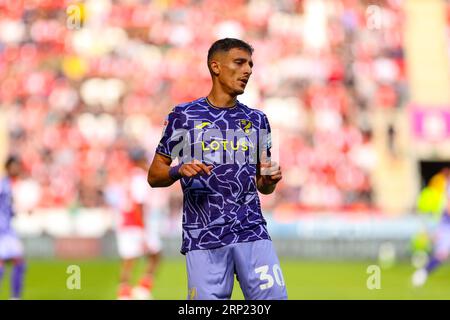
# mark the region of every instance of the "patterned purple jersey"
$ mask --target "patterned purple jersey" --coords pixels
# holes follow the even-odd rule
[[[191,250],[216,248],[234,243],[270,239],[266,227],[266,222],[262,215],[256,184],[257,164],[263,153],[270,158],[270,126],[267,118],[262,111],[252,109],[238,102],[234,107],[223,109],[215,107],[204,97],[192,102],[176,106],[167,117],[161,140],[155,152],[173,158],[178,158],[180,162],[185,163],[196,159],[207,165],[213,166],[211,175],[199,175],[193,178],[184,177],[180,180],[184,195],[183,208],[183,238],[181,251],[183,254]]]
[[[13,208],[11,183],[10,178],[6,177],[0,180],[0,233],[10,230],[11,220],[14,213]]]

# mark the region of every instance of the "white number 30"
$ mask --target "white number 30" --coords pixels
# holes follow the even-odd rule
[[[260,290],[265,290],[271,288],[274,284],[274,277],[276,282],[279,286],[284,286],[284,281],[281,269],[278,264],[274,264],[272,268],[273,277],[272,275],[268,273],[269,269],[269,266],[267,265],[262,266],[255,269],[255,272],[260,274],[260,280],[264,281],[268,281],[265,283],[260,285]]]

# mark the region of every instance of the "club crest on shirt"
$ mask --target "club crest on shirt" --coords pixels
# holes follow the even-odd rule
[[[244,119],[240,119],[242,120],[238,120],[239,127],[247,134],[249,134],[251,132],[252,126],[253,125],[251,121]]]

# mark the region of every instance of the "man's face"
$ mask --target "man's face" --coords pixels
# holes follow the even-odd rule
[[[211,65],[213,71],[218,75],[218,79],[225,91],[231,95],[234,96],[244,93],[245,88],[252,72],[253,62],[250,53],[245,50],[238,48],[234,48],[226,52],[220,52],[211,60],[213,61]]]
[[[19,176],[22,168],[20,163],[18,162],[13,162],[8,166],[7,171],[8,176],[12,177],[14,178]]]

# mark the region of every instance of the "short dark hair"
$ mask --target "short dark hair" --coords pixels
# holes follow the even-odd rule
[[[253,53],[254,49],[251,45],[242,40],[234,38],[225,38],[218,40],[213,43],[208,51],[207,61],[209,70],[210,68],[209,64],[212,57],[215,53],[220,51],[224,52],[228,52],[230,50],[234,48],[239,48],[244,50],[251,54]]]
[[[130,159],[134,162],[138,162],[142,160],[148,160],[147,153],[144,149],[138,148],[134,148],[129,151],[129,155]]]
[[[20,158],[18,156],[14,155],[9,155],[11,156],[8,156],[5,162],[5,169],[7,169],[14,163],[20,164],[21,162]]]

